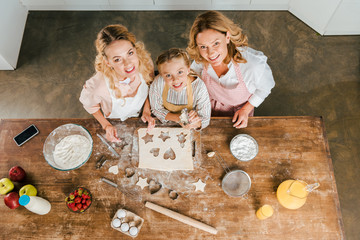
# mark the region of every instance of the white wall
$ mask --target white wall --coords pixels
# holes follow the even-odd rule
[[[26,20],[28,12],[26,8],[17,0],[0,0],[0,70],[12,70],[16,68],[19,53],[22,39],[24,31]]]
[[[324,35],[353,35],[360,34],[360,0],[343,0],[336,10],[325,29]]]
[[[308,25],[322,35],[356,35],[360,34],[360,0],[290,0],[289,5],[289,11]]]
[[[28,10],[96,10],[186,10],[288,10],[316,31],[322,35],[356,35],[360,34],[360,0],[0,0],[0,70],[12,70],[16,68],[17,61],[27,16]]]
[[[30,10],[158,10],[215,10],[287,10],[289,0],[16,0],[22,2]]]

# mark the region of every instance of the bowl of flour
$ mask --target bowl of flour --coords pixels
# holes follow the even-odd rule
[[[258,145],[255,139],[249,135],[245,134],[238,134],[231,140],[230,145],[230,150],[234,157],[241,161],[249,161],[253,159],[257,155],[258,151]]]
[[[43,152],[45,159],[50,166],[58,170],[65,171],[73,170],[78,168],[87,162],[91,155],[93,146],[93,141],[90,133],[83,127],[79,125],[75,124],[66,124],[60,126],[52,131],[48,136],[45,141],[43,148]]]

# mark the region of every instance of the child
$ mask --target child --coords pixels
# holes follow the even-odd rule
[[[156,63],[160,74],[155,79],[150,88],[149,95],[152,112],[161,122],[173,121],[179,123],[181,110],[185,108],[189,109],[189,124],[185,126],[181,124],[185,129],[198,129],[207,127],[209,125],[211,112],[211,107],[209,97],[204,82],[198,77],[194,77],[194,75],[190,69],[190,60],[186,51],[177,48],[173,48],[164,52],[157,58]]]
[[[80,100],[86,110],[96,118],[106,132],[106,137],[109,141],[116,142],[121,141],[118,137],[116,129],[106,118],[119,118],[123,121],[130,117],[138,117],[143,106],[142,120],[148,123],[150,129],[154,127],[155,121],[151,116],[149,101],[147,100],[148,92],[148,85],[152,81],[153,71],[153,64],[149,54],[145,49],[143,43],[137,42],[135,36],[127,30],[127,28],[121,25],[108,25],[99,32],[95,43],[97,52],[95,63],[96,74],[86,82],[81,93]]]
[[[254,107],[258,107],[270,93],[275,84],[270,67],[266,63],[267,57],[261,52],[248,47],[247,37],[242,33],[242,29],[222,14],[216,11],[209,11],[197,16],[190,31],[190,39],[187,50],[194,61],[190,67],[202,78],[208,90],[210,98],[213,116],[233,116],[232,122],[234,127],[238,128],[247,127],[248,116],[253,116]]]

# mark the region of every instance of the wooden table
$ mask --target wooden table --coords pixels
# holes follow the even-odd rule
[[[8,177],[8,171],[12,166],[19,165],[25,169],[28,175],[26,183],[30,183],[37,187],[39,196],[46,198],[51,202],[52,208],[49,214],[42,216],[34,214],[22,207],[12,211],[1,202],[0,207],[1,216],[0,221],[2,239],[20,239],[27,238],[48,239],[132,239],[111,228],[110,222],[118,208],[124,208],[144,218],[145,222],[137,238],[153,240],[164,239],[283,239],[345,239],[332,163],[322,118],[316,117],[252,117],[246,129],[233,129],[230,119],[222,118],[212,119],[210,126],[201,131],[201,138],[196,140],[199,152],[196,156],[194,172],[159,173],[136,168],[137,174],[128,179],[124,174],[124,168],[136,163],[136,140],[131,144],[131,139],[137,128],[146,126],[137,119],[130,119],[124,123],[113,121],[128,144],[124,147],[115,145],[115,149],[121,153],[121,160],[117,160],[98,139],[95,133],[103,133],[98,123],[93,119],[60,119],[0,120],[0,177]],[[57,127],[66,123],[78,123],[90,131],[94,141],[93,153],[88,162],[79,169],[67,172],[55,170],[47,164],[42,154],[43,144],[49,133]],[[297,210],[288,210],[281,206],[276,200],[276,190],[279,184],[286,179],[300,179],[310,183],[319,182],[322,186],[310,194],[305,205]],[[252,183],[249,193],[244,197],[236,198],[227,196],[221,189],[221,180],[225,172],[214,159],[207,157],[206,152],[214,150],[218,151],[231,169],[242,169],[250,175]],[[229,145],[232,137],[240,133],[249,134],[257,140],[259,147],[259,152],[255,159],[248,162],[240,162],[231,155]],[[181,223],[144,207],[145,201],[149,201],[173,210],[217,228],[218,234],[214,235]],[[82,214],[71,213],[66,207],[64,201],[66,195],[77,186],[84,186],[92,192],[94,200],[88,211]],[[41,133],[21,147],[17,147],[11,138],[33,122],[39,129]],[[163,184],[163,188],[155,194],[150,194],[148,188],[141,189],[135,185],[139,175],[150,179],[155,178]],[[274,214],[271,218],[261,221],[256,218],[255,212],[262,204],[271,204],[274,209]],[[123,186],[125,194],[100,181],[100,177],[106,177]],[[95,170],[95,163],[103,153],[110,160],[99,170]],[[192,183],[200,179],[206,183],[205,192],[195,191]],[[109,167],[116,164],[120,165],[120,172],[116,175],[108,172]],[[175,200],[170,199],[168,195],[169,188],[178,191],[179,197]],[[136,195],[132,198],[126,193],[131,191]]]

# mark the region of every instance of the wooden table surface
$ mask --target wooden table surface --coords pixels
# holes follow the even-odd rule
[[[159,240],[164,239],[227,239],[315,239],[345,239],[332,163],[322,118],[318,117],[252,117],[246,129],[233,129],[230,119],[222,118],[212,119],[210,126],[195,135],[197,153],[194,161],[195,171],[162,172],[136,168],[136,174],[128,179],[124,173],[124,169],[138,163],[137,154],[138,147],[135,129],[146,126],[137,119],[129,119],[124,123],[114,120],[113,124],[117,127],[125,144],[114,145],[116,150],[122,155],[120,160],[111,154],[95,134],[103,132],[97,122],[93,119],[0,119],[0,178],[8,176],[8,171],[12,166],[19,165],[23,167],[28,175],[26,182],[34,185],[38,190],[38,195],[50,201],[53,206],[49,214],[42,216],[34,214],[23,207],[13,210],[6,207],[1,197],[0,210],[1,214],[0,221],[1,228],[0,235],[2,239],[22,239],[26,238],[49,239],[133,239],[111,228],[110,222],[118,208],[124,208],[142,217],[144,222],[137,239]],[[94,141],[92,156],[85,165],[78,169],[66,172],[56,170],[49,166],[45,160],[42,152],[44,140],[56,127],[67,123],[80,124],[90,132]],[[288,179],[299,179],[309,183],[319,182],[321,186],[309,195],[306,204],[298,210],[288,210],[281,206],[276,200],[276,190],[280,183]],[[205,153],[217,150],[231,169],[240,169],[246,171],[251,178],[252,183],[250,191],[243,197],[236,198],[227,196],[221,189],[221,180],[225,173],[214,158],[209,158]],[[231,138],[240,133],[249,134],[257,140],[259,147],[259,154],[250,162],[240,162],[231,155],[229,145]],[[147,200],[217,228],[217,236],[184,224],[144,207]],[[79,185],[87,188],[93,193],[93,204],[84,214],[71,213],[64,203],[65,196]],[[12,138],[30,124],[35,124],[41,133],[20,147],[16,146]],[[147,187],[142,190],[136,184],[139,176],[158,180],[163,186],[159,192],[152,195]],[[254,213],[262,204],[270,204],[274,209],[274,216],[265,220],[258,220]],[[100,181],[100,177],[105,177],[123,186],[122,192]],[[195,191],[193,184],[200,179],[206,183],[205,192]],[[109,160],[101,169],[95,169],[95,164],[102,154]],[[175,200],[169,199],[168,189],[176,190],[180,196]],[[117,164],[121,167],[118,175],[108,172],[109,167]],[[128,192],[135,194],[132,198]],[[17,189],[23,185],[16,185]]]

